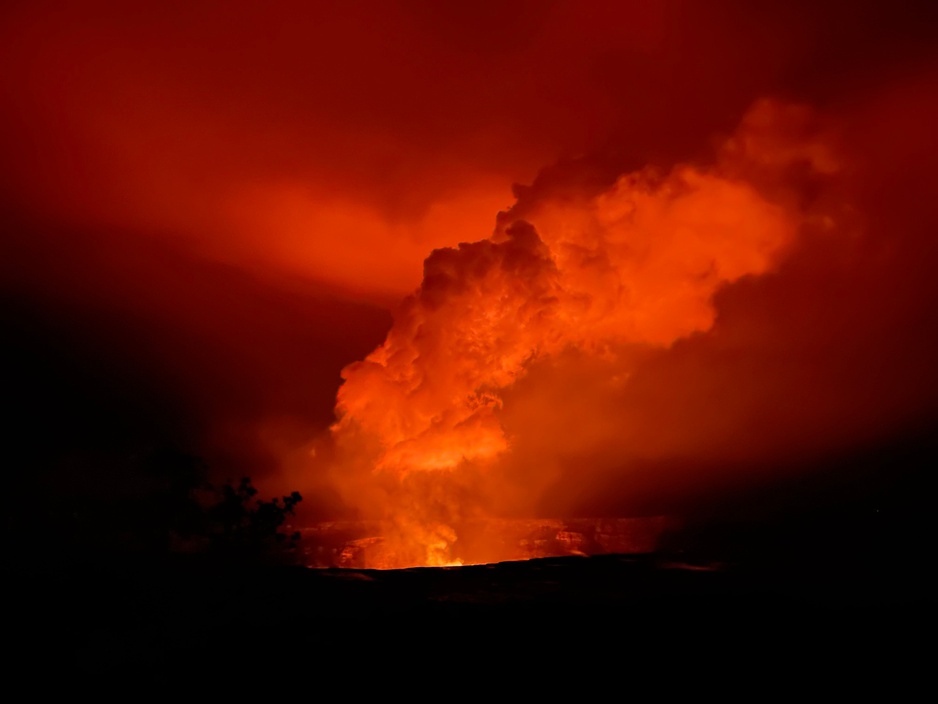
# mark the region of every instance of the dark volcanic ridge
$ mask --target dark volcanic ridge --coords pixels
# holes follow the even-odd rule
[[[892,564],[840,559],[774,560],[745,564],[702,560],[683,555],[648,554],[555,557],[475,566],[387,570],[315,569],[298,567],[210,568],[195,563],[75,570],[67,574],[6,574],[9,610],[7,635],[20,645],[20,657],[66,663],[92,672],[278,660],[346,664],[356,657],[362,665],[394,655],[403,638],[416,656],[461,650],[481,638],[497,649],[517,647],[521,658],[551,656],[572,647],[571,658],[614,637],[612,648],[658,647],[666,643],[682,647],[713,634],[758,648],[775,648],[791,637],[847,644],[905,642],[903,633],[921,623],[933,600],[922,563]]]

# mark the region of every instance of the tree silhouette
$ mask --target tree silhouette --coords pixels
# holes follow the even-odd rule
[[[303,499],[297,490],[287,496],[265,500],[255,498],[258,492],[249,477],[244,477],[236,484],[230,480],[220,487],[207,487],[213,499],[206,509],[208,524],[209,550],[218,556],[246,560],[259,560],[263,562],[278,562],[291,561],[300,538],[300,532],[284,533],[282,529],[288,517],[294,514],[296,505]]]
[[[122,564],[134,561],[153,565],[163,560],[220,561],[230,564],[292,564],[299,558],[300,533],[286,529],[302,497],[299,492],[267,500],[261,498],[250,477],[215,485],[207,481],[209,471],[202,457],[165,445],[125,454],[117,461],[102,464],[97,457],[80,458],[65,474],[57,475],[53,466],[32,481],[15,485],[0,522],[0,546],[8,562],[25,565],[55,563],[59,565]],[[94,477],[92,481],[78,479],[83,475]]]

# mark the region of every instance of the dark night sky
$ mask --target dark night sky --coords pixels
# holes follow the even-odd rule
[[[506,492],[534,491],[528,499],[496,501],[498,509],[588,513],[625,511],[641,497],[682,497],[760,471],[818,470],[827,461],[929,432],[938,416],[936,192],[938,52],[936,18],[919,2],[745,2],[239,2],[6,2],[0,13],[0,221],[7,445],[11,476],[72,490],[130,485],[132,458],[167,443],[201,455],[219,477],[252,474],[264,490],[303,489],[310,517],[346,515],[330,470],[310,454],[332,422],[342,367],[364,358],[385,338],[398,303],[420,285],[423,261],[433,249],[488,239],[502,210],[523,218],[570,198],[605,192],[617,176],[644,167],[713,162],[714,149],[762,97],[801,105],[838,152],[839,172],[819,182],[801,179],[780,198],[802,198],[810,214],[837,212],[833,227],[802,234],[779,264],[716,288],[713,323],[638,356],[625,387],[613,393],[592,389],[617,369],[582,351],[535,364],[504,396],[503,425],[518,432]],[[551,467],[540,479],[520,465],[534,461]]]

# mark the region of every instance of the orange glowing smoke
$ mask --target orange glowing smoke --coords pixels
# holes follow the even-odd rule
[[[598,358],[617,360],[617,383],[628,382],[627,349],[667,346],[681,338],[710,329],[715,319],[713,296],[721,287],[745,277],[767,273],[781,260],[811,216],[791,194],[792,173],[826,174],[836,170],[830,152],[819,139],[811,137],[808,111],[764,101],[753,107],[711,166],[679,165],[664,173],[650,168],[621,176],[604,192],[543,199],[518,217],[509,210],[492,238],[433,251],[425,262],[423,283],[402,305],[385,342],[366,358],[345,368],[332,430],[346,482],[346,499],[369,514],[392,521],[398,530],[386,538],[400,546],[384,566],[452,563],[461,560],[458,525],[463,518],[489,514],[499,502],[498,473],[515,440],[502,424],[507,392],[534,364],[574,350]]]

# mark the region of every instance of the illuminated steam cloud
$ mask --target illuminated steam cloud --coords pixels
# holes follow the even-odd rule
[[[345,461],[387,486],[422,486],[421,474],[489,471],[513,446],[502,422],[506,392],[536,363],[573,350],[600,358],[615,358],[628,346],[666,347],[681,338],[710,329],[714,321],[713,294],[725,284],[773,270],[795,240],[808,215],[800,206],[789,181],[836,170],[830,151],[811,135],[811,116],[806,110],[765,101],[754,106],[711,166],[681,164],[664,173],[651,168],[621,175],[606,191],[535,200],[516,217],[503,213],[503,226],[491,238],[435,251],[426,259],[422,286],[402,304],[385,342],[364,360],[345,367],[332,432]],[[440,526],[433,535],[453,540],[447,516],[459,508],[445,507],[438,487],[424,512],[417,491],[395,491],[384,495],[384,512],[392,517],[405,510],[409,524],[424,518]],[[620,378],[629,370],[618,364]]]

